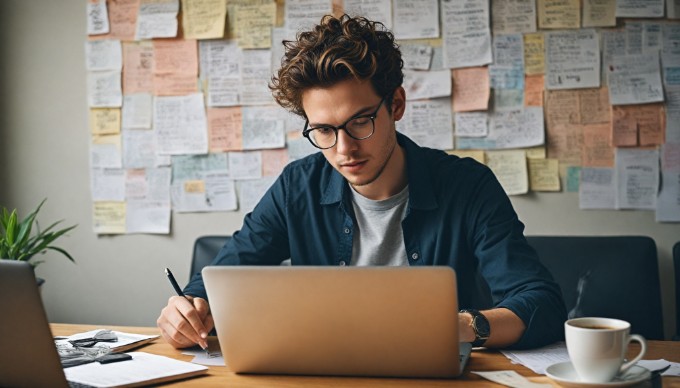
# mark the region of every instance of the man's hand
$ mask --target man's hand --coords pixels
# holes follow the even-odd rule
[[[179,348],[189,347],[198,344],[203,348],[207,348],[207,338],[209,331],[213,329],[214,323],[208,302],[201,298],[173,296],[169,300],[167,305],[161,312],[160,316],[157,320],[157,324],[164,339],[174,347]]]

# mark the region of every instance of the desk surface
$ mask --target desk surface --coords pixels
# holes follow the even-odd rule
[[[179,382],[182,386],[199,387],[225,386],[236,387],[257,387],[266,386],[289,387],[404,387],[448,387],[464,385],[499,387],[498,385],[466,371],[513,370],[535,382],[552,383],[547,377],[538,375],[523,366],[510,363],[508,359],[499,352],[491,350],[474,351],[462,378],[452,380],[438,380],[375,378],[260,375],[243,375],[232,373],[224,367],[209,367],[208,375]],[[648,350],[645,359],[664,359],[680,363],[680,342],[662,341],[648,341]],[[180,350],[175,349],[161,338],[136,350],[162,355],[189,362],[193,356],[182,355]],[[64,324],[50,324],[54,335],[68,335],[104,327],[104,326]],[[111,329],[130,333],[149,334],[158,334],[158,328],[105,326]],[[664,377],[663,386],[680,385],[680,377]],[[215,338],[210,338],[210,347],[218,346]],[[630,352],[637,352],[636,344],[632,344]]]

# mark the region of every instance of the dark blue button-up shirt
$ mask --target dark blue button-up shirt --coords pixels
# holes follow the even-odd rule
[[[524,226],[518,218],[509,199],[492,172],[485,166],[469,158],[462,159],[437,150],[420,147],[404,135],[398,133],[398,142],[405,150],[409,190],[408,210],[402,224],[406,254],[410,265],[444,265],[452,267],[457,273],[460,308],[504,307],[514,312],[526,324],[526,332],[514,347],[525,348],[541,346],[562,338],[566,311],[559,288],[527,242],[523,234]],[[252,212],[245,217],[243,226],[222,249],[212,265],[277,265],[289,257],[294,265],[344,265],[351,262],[353,236],[355,222],[348,183],[325,159],[321,152],[289,164]],[[202,279],[198,273],[185,288],[185,294],[207,298]]]

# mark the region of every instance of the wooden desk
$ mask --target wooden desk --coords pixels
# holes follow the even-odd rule
[[[434,387],[477,386],[500,387],[498,385],[468,372],[458,379],[452,380],[440,380],[344,377],[288,376],[274,375],[243,375],[230,372],[224,367],[209,367],[209,375],[181,381],[174,384],[189,387],[264,387],[383,387]],[[523,366],[511,364],[507,358],[497,351],[490,350],[474,351],[465,371],[513,370],[535,382],[552,383],[547,377],[538,375]],[[664,359],[680,363],[680,342],[660,341],[648,341],[648,350],[645,359]],[[182,355],[180,350],[175,349],[161,338],[136,350],[162,355],[189,362],[193,356]],[[104,326],[64,324],[50,324],[54,335],[68,335],[104,327]],[[158,334],[158,328],[105,326],[110,329],[126,332],[144,334]],[[664,386],[680,386],[680,377],[664,377],[663,382]],[[210,337],[210,347],[218,347],[216,338]],[[631,353],[638,352],[634,343],[631,348]]]

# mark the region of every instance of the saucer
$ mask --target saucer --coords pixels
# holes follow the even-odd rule
[[[549,366],[546,370],[546,375],[558,384],[565,387],[583,388],[610,387],[625,387],[637,384],[651,378],[651,372],[647,369],[638,365],[634,365],[624,373],[616,376],[612,381],[601,383],[592,383],[582,382],[575,371],[571,362],[561,362]]]

